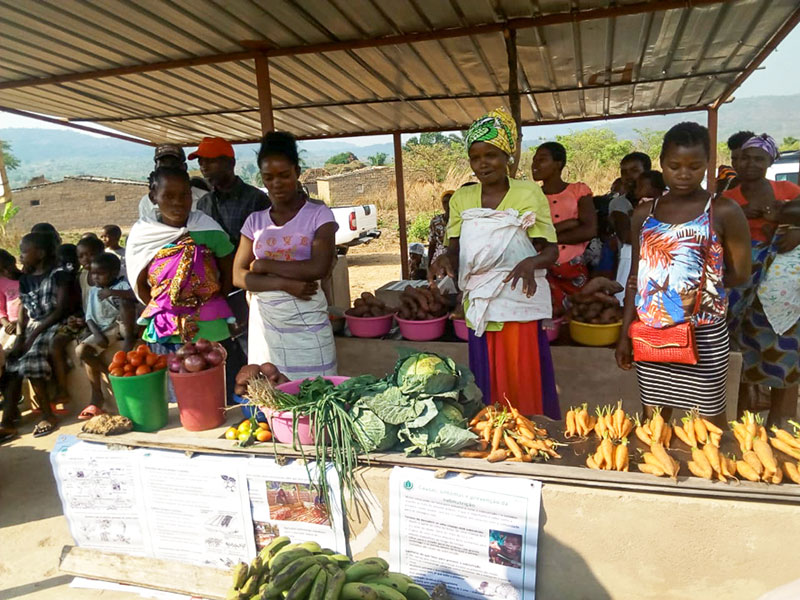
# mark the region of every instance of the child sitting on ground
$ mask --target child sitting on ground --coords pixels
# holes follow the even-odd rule
[[[135,297],[126,279],[120,275],[121,262],[114,254],[107,252],[95,257],[91,263],[91,276],[93,283],[86,308],[85,319],[90,335],[81,341],[76,350],[76,355],[83,363],[92,388],[91,402],[80,414],[77,419],[86,420],[105,412],[103,408],[104,399],[101,386],[103,373],[107,373],[107,361],[103,359],[102,353],[122,332],[124,340],[122,350],[129,352],[134,346],[135,310]]]
[[[21,398],[22,383],[25,378],[29,379],[42,414],[42,420],[34,427],[33,436],[38,437],[51,433],[56,428],[56,421],[48,401],[46,384],[52,373],[49,361],[51,344],[65,315],[65,308],[67,304],[68,286],[65,273],[55,267],[55,241],[52,235],[40,233],[31,233],[24,236],[20,244],[20,259],[24,272],[20,279],[20,298],[22,306],[20,312],[15,343],[7,355],[3,384],[3,416],[0,422],[0,442],[13,437],[17,434],[15,423],[19,417],[18,403]]]
[[[100,238],[104,245],[107,253],[108,252],[115,254],[120,260],[123,266],[122,272],[124,273],[125,257],[125,248],[119,245],[122,234],[120,227],[113,224],[103,226],[103,230],[100,236]]]
[[[56,389],[54,401],[54,411],[58,414],[67,414],[66,404],[71,400],[67,388],[67,375],[68,369],[66,348],[71,341],[86,334],[84,315],[88,305],[89,295],[92,285],[90,278],[91,263],[94,258],[105,253],[105,248],[102,242],[96,237],[85,237],[80,240],[76,246],[77,258],[81,268],[78,277],[81,303],[80,310],[76,307],[70,305],[67,314],[66,326],[53,338],[52,351],[52,360]]]
[[[3,348],[7,348],[13,343],[16,332],[20,304],[19,297],[19,280],[22,274],[16,264],[15,258],[7,250],[0,249],[0,326],[0,344]]]

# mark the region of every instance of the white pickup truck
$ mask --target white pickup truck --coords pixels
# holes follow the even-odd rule
[[[360,205],[337,207],[330,207],[339,226],[335,239],[338,254],[346,254],[350,247],[366,243],[378,238],[382,234],[378,228],[376,207],[374,204]]]

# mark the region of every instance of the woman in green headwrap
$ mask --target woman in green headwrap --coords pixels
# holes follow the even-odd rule
[[[508,401],[526,415],[543,414],[558,419],[560,414],[548,341],[539,321],[552,315],[549,287],[545,277],[546,269],[557,261],[556,233],[552,222],[548,200],[536,183],[508,178],[508,168],[517,145],[516,123],[504,109],[497,109],[475,121],[468,131],[466,142],[471,167],[479,181],[478,185],[463,187],[452,196],[447,231],[447,252],[439,257],[429,269],[430,279],[445,273],[456,279],[464,293],[465,312],[470,330],[469,345],[470,367],[487,403]]]

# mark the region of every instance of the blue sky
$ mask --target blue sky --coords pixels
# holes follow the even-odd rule
[[[800,27],[796,27],[762,65],[763,68],[752,74],[735,94],[735,98],[770,95],[788,95],[800,93],[800,71],[797,66],[797,61],[800,56]],[[36,120],[0,112],[0,129],[14,127],[51,128],[59,129],[63,127]],[[348,138],[340,140],[359,145],[367,145],[390,142],[392,138],[388,135]],[[640,118],[642,127],[647,127],[647,118]],[[549,134],[542,127],[537,133],[545,135]],[[597,127],[602,122],[596,122]],[[565,126],[551,126],[561,128]]]

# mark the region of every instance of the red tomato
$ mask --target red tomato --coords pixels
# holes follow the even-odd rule
[[[151,373],[151,369],[149,366],[145,365],[139,365],[135,372],[135,375],[145,375]]]
[[[112,364],[121,365],[125,363],[127,357],[125,352],[123,351],[119,351],[114,354],[112,361]]]
[[[160,359],[159,360],[159,355],[155,354],[147,354],[145,357],[145,364],[150,367],[153,367]]]
[[[139,354],[135,354],[133,357],[129,358],[129,363],[135,367],[137,367],[141,366],[144,362],[144,358],[143,356]]]
[[[135,350],[138,354],[145,354],[145,355],[150,353],[148,346],[144,344],[140,344]]]
[[[123,368],[124,373],[132,373],[134,372],[136,367],[130,363],[126,363]]]
[[[116,367],[118,368],[112,368],[110,371],[110,375],[117,377],[123,377],[125,374],[124,368],[120,367]]]

